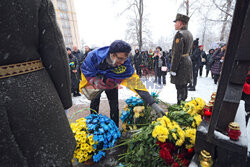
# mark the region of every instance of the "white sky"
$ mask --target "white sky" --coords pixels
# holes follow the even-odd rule
[[[75,0],[75,6],[80,36],[85,42],[85,43],[91,47],[109,45],[113,40],[119,39],[125,39],[125,33],[127,28],[128,18],[129,14],[131,14],[129,11],[120,16],[119,15],[127,6],[127,0]],[[145,14],[149,20],[148,27],[152,33],[152,38],[153,42],[157,42],[161,36],[167,37],[172,40],[174,32],[174,25],[173,21],[175,18],[178,8],[179,8],[180,0],[145,0]],[[194,26],[196,21],[192,19],[193,24],[190,21],[189,29],[194,34],[194,39],[197,31],[197,26]]]

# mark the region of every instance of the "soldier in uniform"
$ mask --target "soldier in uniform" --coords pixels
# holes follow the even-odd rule
[[[187,83],[191,83],[192,77],[192,62],[189,55],[192,48],[193,41],[193,37],[190,31],[187,30],[187,26],[189,19],[189,17],[185,15],[179,14],[177,14],[175,22],[175,29],[178,30],[174,38],[172,48],[172,57],[170,75],[171,73],[171,83],[175,84],[177,91],[177,102],[179,105],[181,101],[185,101],[187,97]]]

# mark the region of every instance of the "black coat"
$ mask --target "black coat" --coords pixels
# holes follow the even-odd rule
[[[193,49],[193,52],[190,57],[192,61],[192,67],[194,71],[198,70],[201,65],[201,58],[200,54],[201,56],[201,52],[199,48],[200,47],[197,47]]]
[[[76,58],[79,64],[79,68],[83,62],[85,56],[84,55],[79,49],[78,51],[74,52],[76,51],[72,51],[72,53]]]
[[[81,78],[81,71],[80,67],[81,69],[81,64],[82,64],[85,58],[84,54],[79,50],[78,51],[74,52],[76,51],[72,51],[72,53],[75,57],[77,60],[77,66],[78,64],[77,73],[77,77],[79,81]],[[75,75],[75,74],[76,73],[72,74]]]
[[[34,166],[38,167],[43,166],[70,166],[70,162],[73,156],[73,152],[75,147],[75,140],[64,111],[64,109],[72,106],[70,77],[67,54],[61,33],[56,23],[56,18],[51,0],[24,0],[20,1],[14,0],[0,0],[0,66],[42,59],[45,69],[21,75],[0,79],[0,166],[8,167],[11,166]]]
[[[139,66],[142,65],[142,61],[143,59],[141,54],[140,53],[136,53],[134,56],[134,63],[136,68],[137,68],[141,67]]]
[[[207,61],[207,56],[205,52],[206,51],[201,51],[200,58],[201,56],[201,66],[204,65],[206,65]],[[202,57],[204,60],[204,62],[202,62]]]
[[[77,59],[74,55],[70,54],[72,55],[69,55],[69,61],[71,76],[72,92],[77,91],[78,88],[79,90],[79,75],[78,77],[79,71],[79,63]],[[76,74],[75,72],[74,74],[73,70],[77,70]]]

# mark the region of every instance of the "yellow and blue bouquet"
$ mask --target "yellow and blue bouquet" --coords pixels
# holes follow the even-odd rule
[[[89,116],[76,120],[76,123],[71,123],[71,127],[76,139],[77,145],[76,150],[75,148],[74,156],[78,161],[80,163],[84,162],[92,158],[94,162],[98,162],[101,158],[105,157],[105,152],[100,150],[102,150],[114,147],[115,144],[118,139],[121,135],[119,130],[114,121],[107,117],[100,114],[90,114]]]

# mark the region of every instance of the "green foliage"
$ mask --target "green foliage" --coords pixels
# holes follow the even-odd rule
[[[126,153],[121,155],[120,161],[127,167],[150,167],[155,166],[153,167],[161,166],[165,166],[165,162],[163,160],[159,155],[159,151],[160,149],[156,142],[158,140],[152,137],[152,132],[154,128],[155,125],[151,124],[149,126],[141,128],[139,132],[133,135],[132,138],[126,140],[123,144],[124,145],[125,143],[128,147],[127,146],[127,151]]]
[[[184,127],[191,126],[192,126],[192,124],[194,120],[195,119],[186,112],[182,110],[180,111],[170,111],[168,114],[168,118],[170,118],[170,119],[175,121],[176,122],[181,126],[186,126]]]

